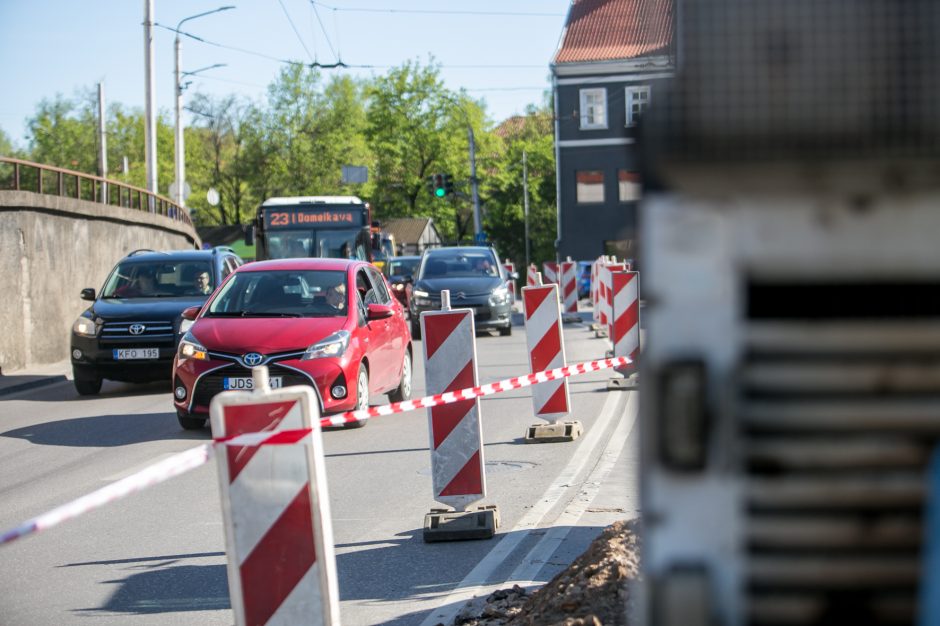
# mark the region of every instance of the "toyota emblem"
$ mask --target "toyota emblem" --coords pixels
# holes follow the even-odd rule
[[[130,325],[129,330],[130,334],[135,335],[140,335],[145,331],[146,327],[144,324],[136,323]]]
[[[258,365],[262,362],[264,358],[262,354],[254,352],[243,355],[242,360],[247,366],[252,367]]]

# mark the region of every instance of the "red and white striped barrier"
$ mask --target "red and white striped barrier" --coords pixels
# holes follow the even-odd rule
[[[601,262],[600,257],[591,264],[590,289],[590,297],[592,312],[592,319],[595,324],[599,323],[598,288],[598,269]]]
[[[630,364],[616,370],[621,373],[625,374],[637,369],[640,347],[639,290],[639,272],[624,271],[612,273],[613,309],[613,321],[610,335],[613,346],[613,356],[618,357],[625,357],[629,359]]]
[[[557,285],[531,286],[523,289],[524,312],[528,353],[531,370],[535,372],[562,367],[566,364]],[[535,415],[549,421],[556,421],[569,413],[570,402],[567,377],[533,387],[532,396]]]
[[[511,276],[514,271],[515,273],[515,267],[513,263],[508,259],[506,259],[503,266],[507,274],[510,292],[512,297],[512,302],[515,302],[517,297],[516,294],[516,284],[515,280]]]
[[[561,263],[560,268],[562,303],[562,310],[566,317],[578,318],[578,295],[577,272],[577,263],[569,260]]]
[[[534,264],[530,264],[527,268],[527,280],[526,282],[527,286],[533,286],[541,283],[538,270]]]
[[[253,370],[256,392],[225,392],[213,398],[209,409],[214,436],[226,446],[223,454],[217,454],[227,553],[229,590],[236,624],[339,624],[339,599],[319,417],[319,404],[312,389],[303,385],[272,391],[268,385],[266,367]],[[302,436],[283,435],[279,430],[308,431]],[[283,445],[258,445],[274,441]],[[247,435],[246,446],[238,435]],[[264,436],[257,443],[250,440]]]
[[[600,265],[599,271],[600,293],[600,324],[603,330],[603,333],[609,337],[609,328],[613,320],[612,301],[613,296],[612,289],[612,273],[616,271],[623,271],[625,267],[621,264],[611,263]]]
[[[433,407],[428,410],[433,495],[434,499],[459,511],[465,511],[468,505],[484,498],[486,494],[485,471],[479,401],[475,397],[454,401],[447,406]],[[442,310],[425,312],[421,316],[426,386],[429,392],[442,394],[477,385],[474,315],[471,309],[450,309],[449,292],[445,290],[442,294]]]
[[[558,263],[554,262],[543,262],[543,283],[550,283],[559,284],[559,270]]]

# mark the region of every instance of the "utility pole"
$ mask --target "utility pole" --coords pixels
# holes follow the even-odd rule
[[[185,206],[186,195],[185,190],[185,154],[184,133],[181,119],[182,105],[182,94],[184,87],[181,81],[183,75],[191,75],[205,70],[224,66],[224,64],[218,64],[190,72],[182,73],[180,29],[184,22],[200,17],[236,8],[230,5],[187,17],[179,21],[175,30],[176,34],[174,44],[175,60],[174,83],[175,105],[175,169],[176,201],[181,206]]]
[[[108,174],[107,151],[106,120],[105,105],[104,86],[102,82],[98,82],[98,122],[99,144],[99,161],[98,174],[103,178],[107,178]],[[107,204],[109,199],[107,183],[103,183],[101,187],[102,193],[102,203]]]
[[[525,150],[523,152],[523,180],[524,202],[524,215],[525,237],[525,267],[528,268],[530,263],[530,246],[529,223],[529,204],[527,166],[527,154]]]
[[[156,113],[154,72],[153,35],[154,13],[154,0],[144,0],[145,17],[144,24],[145,64],[145,83],[146,87],[145,100],[145,147],[147,178],[147,189],[154,194],[158,193],[157,180]],[[150,202],[150,211],[155,213],[155,206],[152,196]]]

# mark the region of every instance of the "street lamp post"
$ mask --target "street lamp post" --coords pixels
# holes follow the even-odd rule
[[[224,6],[216,9],[187,17],[179,21],[175,30],[176,34],[174,46],[175,52],[175,80],[174,84],[175,94],[175,170],[177,201],[181,206],[185,206],[184,190],[185,186],[185,162],[183,130],[181,121],[182,99],[182,92],[184,88],[181,82],[181,75],[190,75],[209,69],[223,66],[218,64],[187,73],[181,74],[181,48],[180,29],[185,21],[236,8],[232,6]]]

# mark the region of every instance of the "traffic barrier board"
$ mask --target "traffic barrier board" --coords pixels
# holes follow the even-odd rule
[[[467,518],[477,518],[468,507],[486,496],[486,486],[479,399],[474,397],[430,408],[428,414],[433,496],[436,501],[454,508],[459,513],[467,513],[466,517],[432,510],[425,522],[425,540],[492,537],[495,532],[496,520],[495,513],[482,515],[489,522],[481,536],[475,524],[465,524]],[[450,293],[445,289],[442,293],[442,310],[422,313],[420,320],[424,349],[426,389],[431,394],[443,394],[477,386],[474,314],[471,309],[450,309]],[[462,528],[469,532],[460,533]]]
[[[312,389],[306,385],[270,390],[266,366],[253,368],[254,391],[229,391],[216,395],[209,406],[213,436],[226,447],[217,454],[228,563],[229,588],[236,624],[339,624],[338,589],[319,418],[319,403]],[[253,445],[230,439],[246,433],[262,433],[265,439]],[[279,433],[289,440],[278,440]]]

